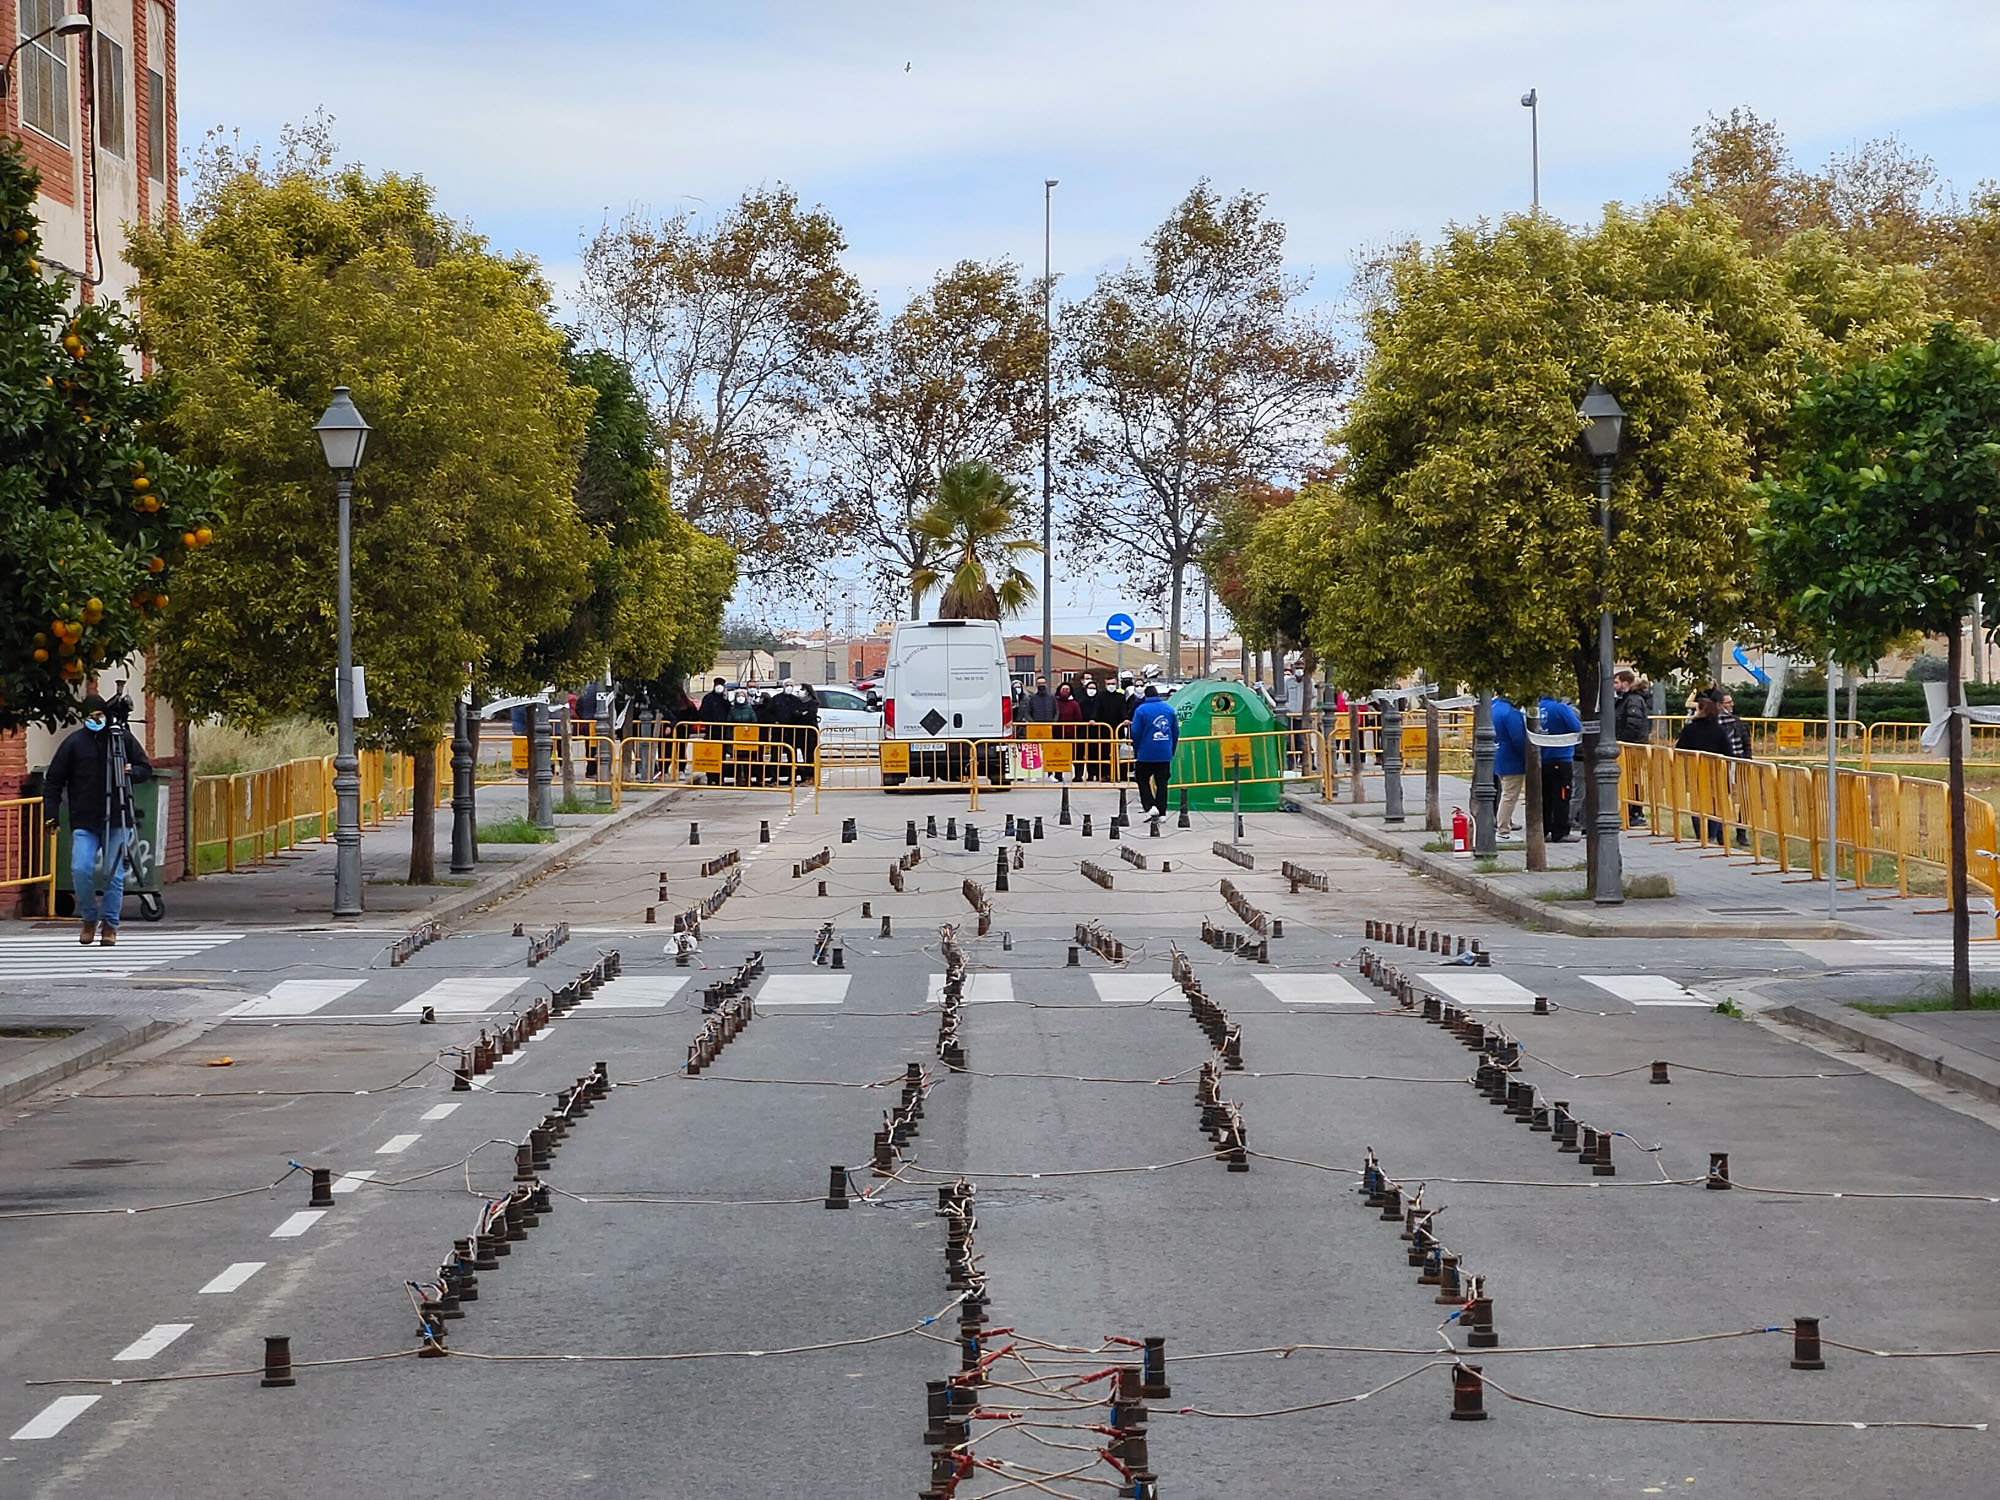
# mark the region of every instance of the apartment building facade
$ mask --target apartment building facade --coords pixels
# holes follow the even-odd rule
[[[42,177],[35,211],[42,229],[44,267],[69,277],[79,302],[131,301],[136,274],[124,259],[128,227],[174,215],[178,208],[175,5],[172,0],[0,0],[0,57],[15,53],[0,111],[0,133],[19,143]],[[169,705],[146,694],[145,661],[136,659],[106,669],[92,685],[108,695],[121,680],[136,704],[134,731],[158,766],[178,772],[186,765],[186,732]],[[59,736],[38,729],[0,736],[0,800],[17,796],[33,769],[46,765]],[[187,799],[183,783],[169,794],[162,863],[166,879],[178,878],[185,860]],[[90,24],[79,32],[55,29],[69,16],[81,16]]]

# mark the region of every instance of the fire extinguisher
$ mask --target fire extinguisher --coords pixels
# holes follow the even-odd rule
[[[1454,809],[1452,821],[1452,846],[1454,854],[1465,854],[1469,852],[1470,824],[1463,809]]]

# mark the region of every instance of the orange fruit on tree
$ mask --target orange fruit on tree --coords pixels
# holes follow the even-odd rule
[[[184,532],[182,538],[184,546],[189,549],[194,549],[198,544],[197,534],[193,531]]]
[[[150,488],[150,480],[142,475],[133,479],[133,489],[142,491]]]
[[[103,604],[100,598],[92,597],[86,603],[84,612],[88,613],[93,611],[101,613],[103,609]]]
[[[209,528],[203,527],[197,529],[194,534],[198,546],[205,547],[211,544],[213,540],[213,531]]]
[[[147,561],[147,567],[150,572],[157,574],[163,571],[165,566],[165,559],[159,556],[152,556]]]
[[[23,243],[29,238],[28,231],[23,228],[17,227],[12,232],[13,241],[18,244]]]
[[[49,657],[49,653],[45,647],[38,647],[32,652],[33,660],[37,663],[44,663],[48,661]]]
[[[155,596],[156,606],[161,609],[166,608],[169,602],[169,595],[165,593],[160,593]]]

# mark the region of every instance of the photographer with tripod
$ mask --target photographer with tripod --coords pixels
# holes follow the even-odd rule
[[[121,694],[109,703],[93,692],[82,699],[83,728],[65,738],[54,753],[44,779],[43,812],[46,825],[56,827],[62,796],[68,795],[72,830],[71,865],[82,944],[115,945],[123,900],[126,851],[135,827],[132,782],[151,780],[154,767],[128,728],[131,702]],[[100,878],[104,889],[101,912],[97,895]]]

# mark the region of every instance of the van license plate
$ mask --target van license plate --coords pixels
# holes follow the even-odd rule
[[[947,747],[944,742],[936,741],[923,741],[921,742],[912,742],[910,747],[913,753],[943,753]]]

